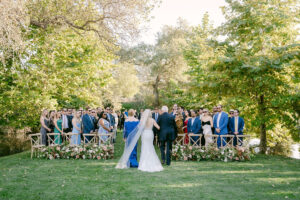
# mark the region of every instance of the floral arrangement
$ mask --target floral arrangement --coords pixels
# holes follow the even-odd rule
[[[112,159],[114,155],[114,149],[112,144],[103,144],[100,146],[96,145],[98,144],[94,144],[75,146],[70,146],[63,144],[65,145],[43,147],[40,151],[37,156],[39,158],[43,158],[52,160],[53,159],[92,159],[103,160]]]
[[[243,147],[238,146],[236,147],[228,147],[218,148],[214,146],[208,146],[204,148],[199,148],[188,145],[180,146],[182,145],[173,145],[172,152],[172,160],[195,161],[209,160],[216,161],[222,161],[226,162],[233,161],[245,161],[250,160],[253,155],[250,150]]]

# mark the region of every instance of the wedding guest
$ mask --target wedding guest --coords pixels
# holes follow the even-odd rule
[[[111,128],[110,124],[108,120],[108,113],[107,113],[103,111],[102,112],[100,115],[100,117],[98,125],[99,125],[98,134],[107,134],[112,131]],[[102,141],[105,142],[107,141],[108,137],[107,135],[102,135],[104,136],[101,136]],[[100,142],[99,140],[99,144],[100,146]]]
[[[188,121],[187,127],[188,131],[188,134],[200,134],[201,125],[201,121],[200,120],[198,116],[197,118],[197,114],[196,111],[192,110],[191,111],[191,117]],[[197,142],[196,143],[199,145],[200,144],[198,140],[199,138],[199,136],[192,136],[191,139],[191,143],[194,144],[196,140]]]
[[[128,113],[128,117],[125,122],[124,125],[124,134],[123,136],[125,143],[130,133],[136,128],[139,123],[139,120],[134,117],[134,110],[132,109],[130,109]],[[138,168],[137,153],[137,143],[133,150],[131,154],[129,159],[130,163],[130,167]]]
[[[49,127],[49,119],[47,115],[48,115],[48,111],[46,108],[44,111],[43,109],[40,119],[41,127],[40,131],[42,140],[42,144],[45,145],[47,145],[47,133],[52,131],[51,130]]]
[[[51,110],[49,114],[49,127],[51,130],[52,131],[53,131],[55,127],[54,124],[55,110]]]
[[[174,104],[173,107],[171,114],[172,115],[174,116],[174,119],[177,112],[178,107],[177,104]]]
[[[61,144],[62,142],[62,136],[63,132],[62,125],[62,115],[60,111],[56,112],[54,119],[54,124],[55,128],[54,129],[54,133],[58,133],[58,135],[55,135],[54,139],[54,143],[57,144]]]
[[[121,115],[120,119],[121,117],[120,125],[120,129],[122,130],[124,127],[125,117],[126,115],[124,110],[121,114]]]
[[[244,120],[243,118],[239,116],[239,110],[234,110],[234,117],[231,117],[229,124],[230,124],[230,129],[231,129],[233,134],[235,135],[234,141],[233,142],[235,147],[237,144],[237,137],[235,136],[239,135],[243,135],[244,124]],[[241,140],[242,142],[242,137]]]
[[[113,132],[114,134],[113,139],[114,144],[115,143],[117,135],[117,131],[118,123],[119,119],[117,114],[114,110],[113,108],[111,112],[111,113],[114,118],[114,123],[115,121],[113,128]]]
[[[175,120],[178,132],[176,133],[181,134],[185,133],[183,131],[183,117],[181,112],[177,111],[177,113],[175,115]]]
[[[63,132],[67,133],[70,132],[69,125],[69,121],[67,115],[68,113],[66,108],[64,108],[62,112],[62,122]]]
[[[218,113],[218,111],[217,106],[214,106],[213,109],[212,114],[213,122],[215,117]],[[212,127],[212,132],[215,133],[215,127]]]
[[[143,111],[144,113],[144,109],[140,109],[140,111],[138,115],[138,118],[140,121]]]
[[[115,123],[114,117],[111,115],[111,111],[110,107],[108,107],[106,108],[107,118],[110,124],[111,129],[113,129],[113,127]]]
[[[200,134],[201,136],[202,134],[201,145],[204,146],[205,144],[205,138],[203,134],[203,129],[201,125]],[[201,118],[202,120],[203,112],[203,108],[201,107],[198,112],[198,114],[200,121],[202,121]]]
[[[73,127],[72,121],[73,117],[73,109],[69,108],[67,114],[68,123],[69,131],[71,131]]]
[[[97,113],[98,112],[94,109],[92,109],[91,112],[91,116],[93,123],[93,128],[94,126],[93,132],[95,132],[98,127],[99,116],[98,118]]]
[[[230,127],[230,121],[233,116],[234,118],[234,111],[235,110],[231,109],[229,111],[228,123],[227,127],[228,131],[228,135],[233,135],[233,133]],[[227,144],[229,142],[231,138],[229,136],[227,139]]]
[[[81,134],[80,136],[81,130],[81,113],[82,112],[79,111],[75,112],[73,117],[72,120],[72,126],[73,128],[72,133],[75,133],[79,135],[72,135],[71,138],[71,144],[74,145],[80,145],[81,143]]]
[[[185,117],[184,125],[183,129],[185,134],[184,143],[185,144],[189,144],[188,130],[187,127],[188,121],[191,117],[191,112],[188,110],[186,110],[185,113],[186,119]]]
[[[82,119],[83,130],[83,134],[89,134],[93,132],[94,128],[94,123],[91,116],[90,117],[91,113],[91,110],[87,110],[83,116]],[[86,139],[85,143],[88,143],[92,138],[92,136],[87,136]]]
[[[97,115],[100,120],[100,115],[102,112],[102,108],[101,107],[97,107]]]
[[[203,115],[203,108],[200,108],[198,112],[199,117],[200,121]]]
[[[215,134],[219,135],[226,135],[228,132],[227,126],[228,124],[228,117],[227,113],[223,112],[222,109],[222,105],[219,105],[217,106],[218,112],[214,118],[213,125],[215,128]],[[222,141],[222,146],[225,146],[226,137],[225,136],[221,142],[221,137],[218,137],[217,143],[218,147],[220,147]]]
[[[203,108],[203,114],[201,122],[203,130],[203,134],[205,138],[205,146],[206,146],[211,143],[213,143],[212,136],[211,136],[212,134],[213,120],[211,116],[209,114],[209,110],[205,108],[204,110]]]

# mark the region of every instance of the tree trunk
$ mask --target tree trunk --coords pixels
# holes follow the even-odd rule
[[[261,122],[260,127],[260,153],[262,154],[266,154],[267,148],[267,143],[266,126],[265,117],[266,111],[264,99],[264,95],[260,95],[259,102],[259,113]]]
[[[155,106],[160,106],[159,95],[159,88],[158,90],[160,79],[160,75],[157,75],[155,82],[153,85],[153,90],[155,97],[154,107]]]

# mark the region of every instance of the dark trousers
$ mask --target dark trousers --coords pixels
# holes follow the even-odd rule
[[[160,141],[160,145],[161,157],[162,161],[165,163],[166,160],[166,164],[169,165],[171,164],[171,156],[172,146],[172,142],[171,140],[167,140],[165,141]],[[165,149],[167,143],[167,148],[165,152]]]

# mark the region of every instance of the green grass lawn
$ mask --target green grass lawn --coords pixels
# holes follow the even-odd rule
[[[43,160],[35,159],[31,160],[28,152],[0,158],[0,199],[44,199],[146,199],[183,199],[220,199],[224,200],[243,199],[263,199],[267,200],[276,199],[300,199],[300,160],[293,159],[276,156],[258,156],[251,161],[247,162],[237,162],[229,163],[204,161],[202,162],[174,162],[162,172],[156,173],[149,173],[141,172],[135,169],[118,170],[114,168],[118,159],[106,161],[88,160]],[[120,157],[122,152],[123,144],[118,137],[116,148],[116,157]]]

